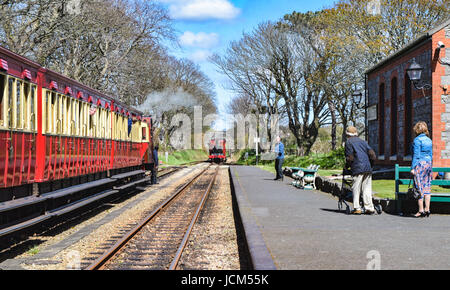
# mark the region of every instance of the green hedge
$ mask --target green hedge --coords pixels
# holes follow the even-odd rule
[[[344,147],[326,154],[312,154],[308,156],[302,156],[304,157],[290,155],[285,157],[284,167],[307,167],[312,164],[320,165],[320,169],[342,169],[345,164],[345,158]],[[240,152],[238,163],[251,165],[256,164],[256,157],[255,150],[245,150]],[[274,163],[274,161],[266,161],[260,160],[259,164],[265,165],[269,165]],[[248,152],[249,157],[247,161],[245,159],[245,153]]]

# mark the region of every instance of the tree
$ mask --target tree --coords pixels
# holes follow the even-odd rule
[[[380,0],[377,13],[373,13],[368,9],[370,4],[377,3],[371,0],[341,0],[332,8],[313,13],[293,13],[285,16],[279,24],[280,27],[297,34],[301,38],[306,38],[309,44],[322,61],[311,81],[321,87],[328,99],[328,107],[330,111],[332,127],[332,145],[336,142],[336,120],[345,127],[352,123],[356,125],[364,122],[364,103],[360,97],[352,97],[356,91],[362,92],[364,87],[364,74],[366,70],[386,57],[415,39],[422,33],[449,17],[449,0],[444,1]]]
[[[178,124],[172,123],[175,117],[180,114],[186,115],[192,120],[194,120],[194,106],[201,106],[203,115],[213,114],[217,112],[217,108],[215,104],[215,98],[214,85],[211,81],[200,69],[200,68],[191,61],[186,59],[177,59],[173,57],[168,57],[165,64],[165,71],[164,86],[159,90],[153,91],[146,96],[145,101],[139,107],[144,113],[152,115],[155,128],[157,126],[159,134],[162,138],[162,143],[166,148],[170,147],[170,140],[178,128]]]
[[[230,89],[234,91],[238,97],[233,102],[230,106],[236,106],[236,103],[240,103],[244,100],[253,104],[246,106],[249,110],[244,112],[241,108],[236,110],[244,116],[250,113],[257,113],[257,125],[259,130],[260,118],[264,118],[266,129],[268,136],[268,143],[272,144],[272,127],[277,121],[278,116],[282,114],[280,102],[282,97],[275,93],[274,87],[275,81],[273,73],[270,69],[271,61],[271,55],[268,49],[269,37],[271,36],[266,33],[271,25],[267,24],[260,24],[251,34],[244,33],[242,38],[238,41],[232,42],[227,51],[225,56],[216,55],[211,58],[212,62],[218,67],[219,71],[227,75],[231,82]]]
[[[71,11],[66,8],[72,0],[18,0],[16,1],[4,1],[0,5],[0,44],[19,54],[24,55],[47,67],[92,87],[115,96],[130,105],[141,102],[133,90],[137,87],[151,89],[153,88],[141,84],[146,80],[142,76],[154,76],[154,70],[165,56],[161,44],[162,40],[175,40],[170,18],[165,8],[157,1],[129,0],[80,0],[77,11]]]

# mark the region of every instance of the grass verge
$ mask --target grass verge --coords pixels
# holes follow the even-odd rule
[[[395,199],[395,181],[393,180],[373,180],[372,184],[374,195],[380,198],[384,198]],[[432,186],[431,192],[434,193],[450,193],[450,189],[441,187],[439,186]],[[408,185],[400,185],[400,189],[399,187],[400,192],[407,192],[408,188]]]
[[[180,165],[196,161],[205,161],[208,159],[208,155],[205,151],[201,150],[178,150],[180,151],[176,151],[169,153],[168,158],[168,162],[166,162],[165,152],[159,152],[158,157],[159,155],[159,159],[163,164],[164,165]]]
[[[372,180],[372,186],[373,192],[375,197],[386,199],[395,199],[395,180]],[[318,174],[324,177],[331,176],[334,174],[339,174],[343,172],[340,170],[319,170]],[[432,193],[450,193],[450,188],[445,188],[438,186],[432,186]],[[267,171],[275,174],[275,168],[271,165],[258,165],[257,167]],[[406,192],[408,189],[408,185],[400,185],[399,192]]]

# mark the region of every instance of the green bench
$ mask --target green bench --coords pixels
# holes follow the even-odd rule
[[[291,184],[296,187],[305,189],[309,190],[313,189],[317,189],[315,183],[316,176],[320,166],[318,165],[311,164],[308,168],[292,167],[290,167],[286,168],[292,172],[292,177],[295,181]]]
[[[400,185],[409,185],[411,182],[411,186],[413,186],[413,182],[412,179],[400,179],[400,173],[405,172],[410,172],[412,167],[401,167],[396,163],[395,170],[395,192],[397,203],[397,211],[399,212],[401,207],[399,202],[406,197],[407,192],[400,192]],[[450,202],[450,193],[431,193],[431,202]],[[443,186],[450,186],[450,180],[434,179],[432,181],[432,185]],[[436,173],[439,172],[450,172],[450,168],[440,167],[434,167],[432,171]]]

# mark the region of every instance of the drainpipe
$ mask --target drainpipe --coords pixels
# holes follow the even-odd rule
[[[368,121],[367,116],[368,98],[368,76],[369,75],[365,74],[365,139],[368,143]]]

